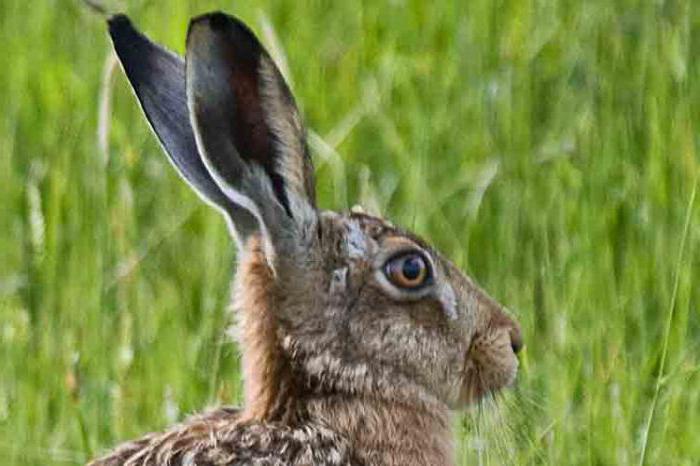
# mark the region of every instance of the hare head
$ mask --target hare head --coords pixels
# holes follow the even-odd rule
[[[249,298],[247,306],[262,306],[274,322],[273,332],[278,357],[288,360],[290,369],[309,392],[330,392],[402,399],[414,397],[435,400],[458,408],[514,381],[518,364],[516,354],[522,345],[520,329],[504,310],[470,279],[422,239],[381,219],[358,212],[334,213],[316,207],[314,173],[300,113],[279,70],[251,31],[241,22],[220,12],[194,18],[188,32],[185,62],[153,44],[131,28],[126,16],[111,19],[111,31],[121,62],[152,127],[178,171],[200,196],[223,213],[240,248],[243,263],[253,254],[262,260],[263,279],[256,281],[239,280],[239,293],[248,294],[246,287],[262,287],[261,299]]]

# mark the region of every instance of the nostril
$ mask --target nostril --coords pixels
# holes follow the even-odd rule
[[[514,353],[519,353],[522,349],[524,345],[521,329],[517,326],[512,327],[509,333],[511,342],[511,347]]]

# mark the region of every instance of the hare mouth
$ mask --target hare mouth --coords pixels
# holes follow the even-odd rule
[[[499,329],[483,334],[476,334],[466,355],[463,378],[462,390],[460,401],[466,404],[476,403],[486,396],[512,385],[516,379],[519,362],[511,346],[508,333]]]

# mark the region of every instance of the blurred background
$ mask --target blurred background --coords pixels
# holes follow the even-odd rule
[[[700,210],[695,199],[700,165],[700,7],[691,0],[472,0],[468,2],[284,0],[254,1],[129,0],[105,3],[110,11],[124,11],[153,39],[182,54],[189,17],[218,8],[241,17],[257,32],[289,79],[308,124],[322,208],[346,209],[357,203],[425,236],[511,310],[524,326],[526,344],[517,388],[456,418],[461,464],[697,464],[700,451]],[[161,428],[207,406],[241,401],[237,348],[225,335],[230,280],[236,255],[221,217],[202,203],[178,177],[158,147],[113,56],[103,18],[79,0],[1,0],[0,11],[0,465],[75,465],[121,440]]]

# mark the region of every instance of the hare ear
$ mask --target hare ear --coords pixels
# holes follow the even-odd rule
[[[258,222],[249,212],[232,202],[222,191],[214,181],[200,158],[190,123],[187,105],[184,62],[181,58],[152,42],[134,28],[129,18],[124,15],[116,15],[108,20],[110,34],[118,57],[149,123],[160,142],[169,159],[179,173],[204,200],[225,212],[232,228],[240,242],[244,242],[249,235],[259,230]]]
[[[229,198],[250,210],[261,221],[263,228],[273,241],[276,237],[292,239],[309,230],[316,220],[313,169],[305,139],[305,132],[300,115],[290,91],[272,60],[252,32],[239,20],[221,13],[213,13],[195,18],[190,24],[187,41],[186,64],[187,95],[192,125],[199,150],[207,167],[218,185]]]

